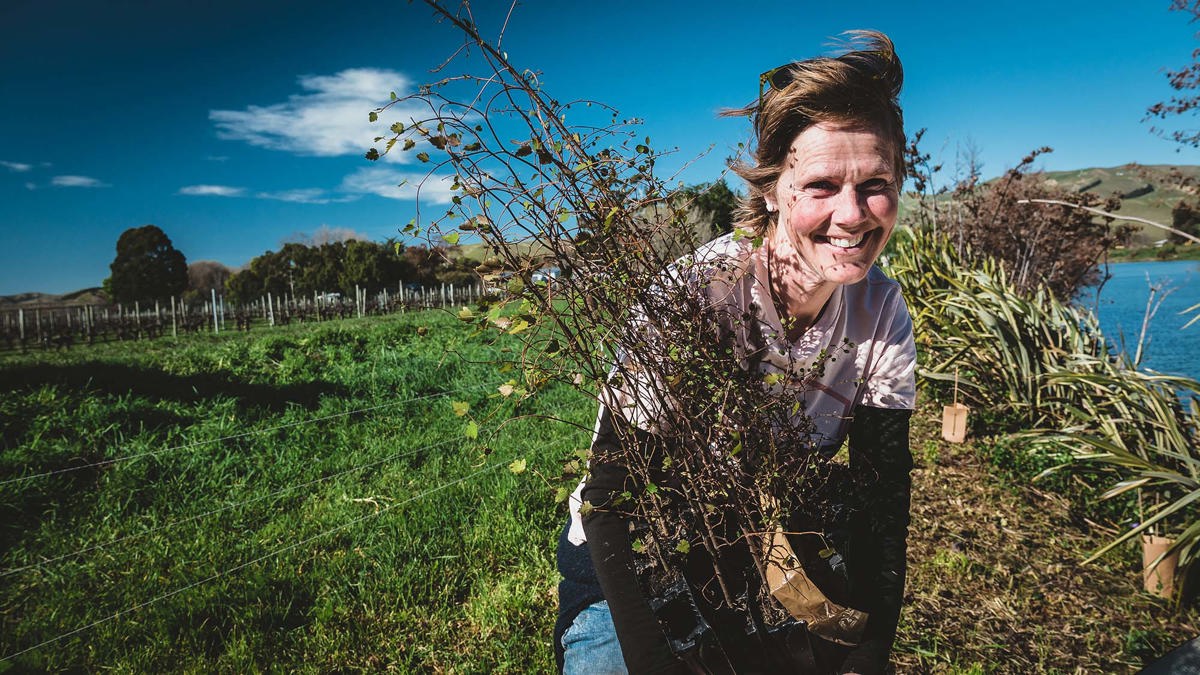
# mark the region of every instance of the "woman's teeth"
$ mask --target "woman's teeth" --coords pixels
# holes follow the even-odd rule
[[[858,246],[863,241],[864,237],[862,234],[858,236],[850,239],[828,237],[827,242],[836,247],[843,248],[852,248]]]

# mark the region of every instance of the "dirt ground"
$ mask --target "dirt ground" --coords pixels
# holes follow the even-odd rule
[[[914,419],[913,447],[916,464],[908,558],[910,563],[905,606],[892,660],[901,673],[1131,673],[1178,645],[1200,635],[1200,611],[1195,600],[1181,610],[1142,591],[1139,552],[1129,546],[1087,566],[1080,563],[1115,531],[1072,513],[1068,500],[1022,481],[1005,478],[969,445],[950,444],[939,439],[940,423],[932,410],[921,410]]]

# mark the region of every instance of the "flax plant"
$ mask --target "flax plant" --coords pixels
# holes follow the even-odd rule
[[[1101,496],[1104,500],[1137,492],[1140,521],[1096,550],[1087,560],[1094,560],[1144,532],[1174,536],[1172,551],[1180,552],[1180,570],[1185,570],[1200,550],[1200,382],[1190,378],[1164,375],[1138,369],[1136,362],[1117,353],[1102,334],[1092,312],[1061,301],[1043,289],[1023,293],[1009,282],[1003,267],[989,258],[968,266],[950,240],[920,227],[897,232],[889,257],[889,273],[904,286],[914,320],[921,361],[920,372],[927,387],[935,388],[961,372],[960,389],[982,418],[1005,425],[1027,443],[1031,451],[1049,451],[1068,460],[1044,472],[1107,468],[1117,479]]]

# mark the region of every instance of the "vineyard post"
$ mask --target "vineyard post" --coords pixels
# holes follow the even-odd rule
[[[217,302],[215,288],[211,290],[211,298],[213,322],[214,334],[219,333],[219,328],[217,312]]]
[[[275,327],[273,299],[272,294],[268,291],[266,298],[266,305],[267,317],[269,326]]]
[[[40,309],[35,309],[36,338],[40,342],[42,338],[42,325],[40,313]]]
[[[25,333],[25,329],[24,314],[23,309],[18,309],[19,336],[22,343],[23,344],[26,338]]]
[[[172,332],[172,336],[173,338],[177,337],[176,307],[176,304],[174,296],[171,296],[171,310]]]
[[[141,339],[141,326],[140,305],[139,301],[135,301],[135,307],[134,311],[136,332],[137,338]]]

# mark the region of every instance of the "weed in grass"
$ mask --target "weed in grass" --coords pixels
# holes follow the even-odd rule
[[[1174,646],[1170,638],[1164,631],[1157,629],[1147,629],[1133,628],[1128,631],[1124,638],[1124,655],[1143,663],[1147,663],[1170,649]]]
[[[954,577],[965,576],[971,573],[973,568],[971,560],[963,553],[945,549],[940,549],[935,552],[931,562],[934,566],[941,568]]]

